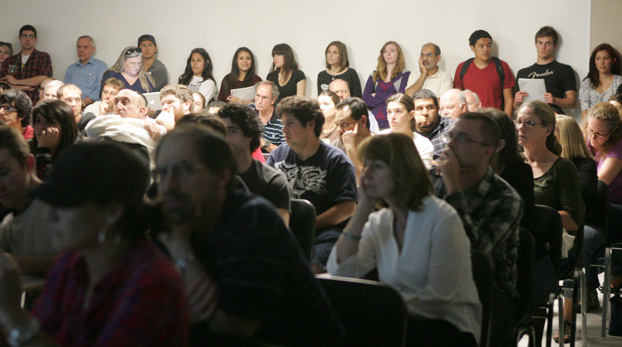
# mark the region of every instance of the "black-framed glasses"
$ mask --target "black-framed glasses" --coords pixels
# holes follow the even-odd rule
[[[516,128],[518,128],[524,125],[524,126],[528,128],[532,128],[538,125],[543,123],[539,123],[532,120],[516,120],[514,123]]]
[[[142,52],[141,48],[137,47],[135,48],[131,48],[127,50],[126,50],[125,54],[126,56],[129,55],[136,53],[142,53]]]
[[[469,143],[473,143],[481,145],[487,147],[494,146],[492,145],[470,139],[467,134],[461,133],[457,134],[459,135],[453,135],[453,134],[449,132],[449,133],[441,135],[441,139],[444,143],[448,143],[452,141],[456,141],[456,142],[461,144],[471,142]]]
[[[3,110],[9,112],[17,111],[12,105],[4,104],[2,105],[0,105],[0,110]]]

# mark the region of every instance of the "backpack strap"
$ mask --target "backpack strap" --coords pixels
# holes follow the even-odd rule
[[[463,78],[467,71],[474,58],[468,58],[464,63],[460,72],[460,79],[464,84],[464,80]]]
[[[505,73],[502,65],[500,59],[499,59],[496,57],[492,57],[492,59],[495,64],[497,72],[498,73],[501,85],[501,89],[503,90],[504,88]]]

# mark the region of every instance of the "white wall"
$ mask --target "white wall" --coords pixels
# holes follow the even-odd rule
[[[76,60],[75,41],[80,34],[89,34],[97,40],[97,57],[112,65],[124,46],[135,45],[140,34],[149,33],[156,37],[160,52],[159,58],[167,65],[171,81],[175,81],[183,71],[189,51],[195,47],[205,47],[210,54],[215,65],[214,74],[218,84],[229,71],[233,53],[238,46],[248,46],[256,55],[259,75],[264,79],[271,64],[270,50],[276,43],[287,42],[294,48],[301,68],[307,75],[307,96],[316,96],[316,74],[324,68],[324,49],[331,40],[341,40],[348,46],[351,64],[358,72],[363,84],[375,67],[380,48],[387,40],[394,40],[402,45],[409,70],[415,69],[420,46],[431,40],[442,48],[442,66],[453,74],[457,65],[472,55],[468,45],[468,37],[475,29],[486,29],[493,37],[495,53],[509,64],[515,73],[520,69],[535,62],[534,34],[543,25],[553,25],[559,32],[563,39],[558,51],[558,60],[572,66],[581,78],[586,75],[589,56],[590,22],[590,0],[512,0],[449,0],[439,1],[401,0],[326,0],[304,1],[299,0],[175,1],[154,0],[148,1],[123,0],[87,1],[63,0],[2,0],[0,7],[2,18],[0,40],[12,42],[19,51],[18,30],[24,24],[32,24],[37,28],[39,36],[38,49],[51,53],[55,78],[62,79],[67,66]]]

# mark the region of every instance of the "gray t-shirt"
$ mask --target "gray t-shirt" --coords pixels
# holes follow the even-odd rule
[[[52,234],[46,219],[49,213],[49,206],[36,198],[21,214],[15,216],[13,212],[6,216],[0,225],[0,250],[16,255],[46,255],[56,253],[52,243]]]

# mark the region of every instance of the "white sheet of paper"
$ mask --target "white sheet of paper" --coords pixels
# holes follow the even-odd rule
[[[250,87],[234,89],[231,90],[231,95],[236,97],[241,100],[247,101],[251,101],[255,99],[255,90],[254,86],[250,86]]]
[[[518,80],[520,91],[526,91],[529,95],[522,100],[525,102],[532,100],[539,100],[544,101],[544,95],[546,92],[546,88],[545,84],[544,79],[527,79],[521,78]]]

